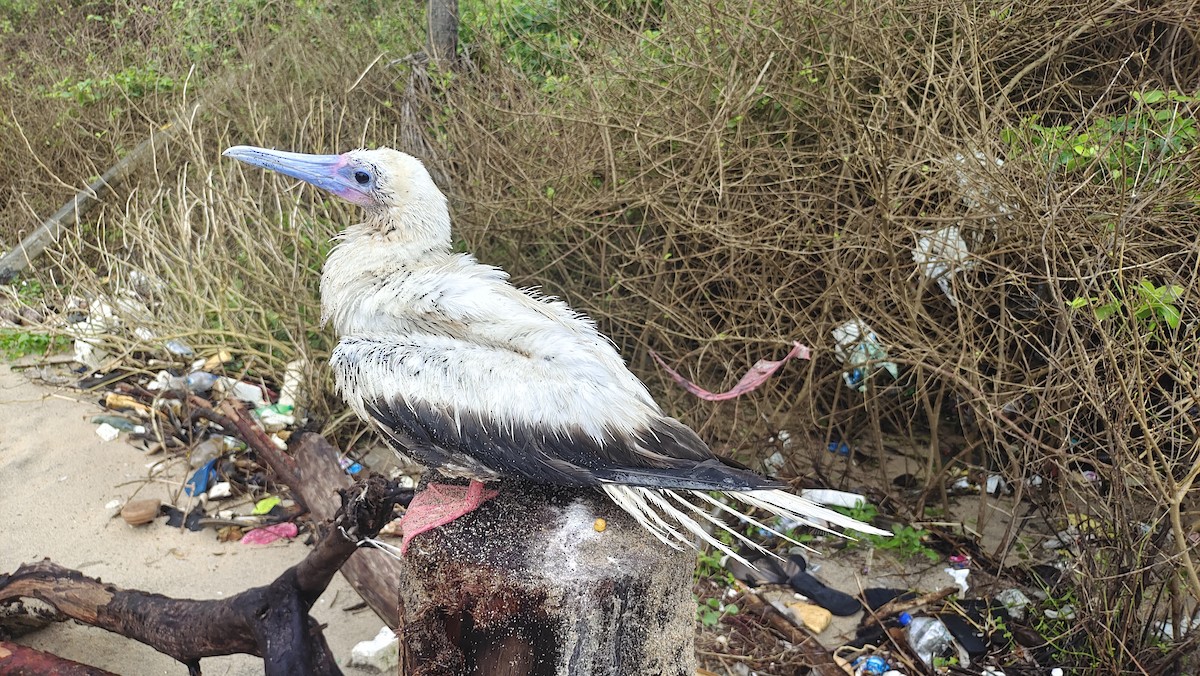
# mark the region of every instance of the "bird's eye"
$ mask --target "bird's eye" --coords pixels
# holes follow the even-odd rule
[[[359,170],[354,173],[354,178],[358,184],[365,185],[370,182],[371,178],[370,174],[365,171]]]

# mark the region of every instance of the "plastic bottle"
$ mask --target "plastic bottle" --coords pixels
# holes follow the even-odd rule
[[[937,618],[925,616],[914,617],[906,612],[899,615],[899,623],[904,629],[905,636],[910,648],[926,667],[934,668],[934,658],[942,658],[957,655],[960,667],[969,667],[969,657],[964,649],[956,643],[947,627]]]
[[[135,434],[144,434],[148,431],[145,426],[137,424],[122,416],[108,415],[98,415],[91,418],[92,424],[107,424],[118,430],[129,432]]]
[[[185,385],[188,390],[195,393],[204,393],[209,391],[219,379],[218,376],[202,371],[194,371],[185,377]]]

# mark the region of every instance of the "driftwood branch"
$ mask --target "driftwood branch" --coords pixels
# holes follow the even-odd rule
[[[295,499],[319,521],[333,519],[338,506],[332,496],[349,487],[353,481],[339,466],[337,450],[326,440],[316,433],[299,433],[294,436],[290,447],[291,455],[280,452],[253,420],[243,404],[235,400],[225,399],[216,411],[203,399],[191,395],[189,402],[195,413],[228,430],[234,430],[255,452],[257,457],[274,472],[279,481],[289,486]],[[341,566],[342,575],[364,600],[389,627],[397,629],[400,622],[397,603],[397,593],[401,579],[401,567],[399,562],[377,550],[364,548],[354,552]]]
[[[200,674],[200,658],[241,652],[264,657],[266,674],[340,674],[318,625],[307,613],[339,568],[356,551],[359,539],[375,536],[392,515],[389,484],[381,477],[373,476],[342,492],[342,507],[332,525],[326,529],[308,556],[267,586],[254,588],[227,599],[211,600],[176,599],[137,590],[124,590],[47,561],[22,566],[13,574],[0,576],[0,603],[21,598],[38,598],[69,618],[135,639],[187,665],[191,674]]]
[[[117,676],[111,672],[86,665],[17,644],[0,641],[0,674],[21,675],[86,676]]]
[[[332,518],[337,507],[336,502],[329,498],[352,484],[350,479],[338,464],[336,450],[320,435],[313,433],[302,433],[295,436],[290,448],[300,473],[298,482],[291,485],[294,496],[309,508],[314,519],[323,520]],[[351,586],[388,626],[394,629],[399,627],[397,595],[401,582],[401,563],[373,548],[359,548],[341,566],[340,571]]]

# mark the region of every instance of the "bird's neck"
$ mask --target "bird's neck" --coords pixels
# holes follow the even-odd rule
[[[370,214],[365,222],[348,227],[339,237],[339,241],[325,263],[321,281],[322,321],[333,321],[339,336],[351,332],[355,317],[360,317],[359,309],[384,288],[386,282],[396,279],[408,271],[444,260],[451,255],[450,224],[448,214],[441,215],[409,211],[392,210],[386,212]]]

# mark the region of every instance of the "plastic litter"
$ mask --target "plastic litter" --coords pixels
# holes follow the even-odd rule
[[[850,455],[852,449],[846,443],[838,441],[836,442],[831,442],[827,445],[829,451],[839,455],[846,456]]]
[[[208,497],[211,499],[221,499],[229,497],[232,495],[232,488],[231,483],[227,481],[224,481],[213,484],[208,491]]]
[[[128,432],[135,434],[145,434],[148,429],[144,426],[136,423],[122,416],[108,415],[99,415],[91,418],[91,422],[102,426],[106,425],[117,430]]]
[[[146,385],[146,389],[150,391],[180,391],[185,389],[184,380],[182,377],[173,376],[170,372],[164,370],[158,372],[153,380]]]
[[[207,492],[209,484],[217,475],[215,468],[218,458],[213,458],[205,463],[197,469],[190,479],[184,484],[184,493],[189,496],[196,496]]]
[[[1075,608],[1070,604],[1065,604],[1057,609],[1047,609],[1042,612],[1046,617],[1052,619],[1074,620],[1076,616]]]
[[[84,320],[70,324],[67,329],[68,333],[74,337],[74,360],[93,370],[100,368],[110,355],[103,347],[103,336],[113,333],[120,327],[120,320],[116,317],[113,307],[102,300],[97,299],[90,303]]]
[[[161,510],[167,517],[166,525],[177,528],[182,526],[192,531],[201,531],[206,527],[199,522],[207,516],[202,507],[197,506],[185,515],[181,510],[175,507],[167,505],[162,507]]]
[[[988,494],[995,496],[1008,494],[1012,492],[1006,481],[999,475],[988,475],[986,482],[986,490]]]
[[[222,349],[216,354],[207,358],[197,366],[194,366],[193,370],[212,371],[223,365],[232,361],[234,356],[227,350]]]
[[[847,386],[860,392],[865,392],[867,380],[871,374],[881,369],[889,373],[893,379],[898,378],[898,368],[896,364],[887,360],[888,354],[871,327],[860,319],[852,319],[834,328],[832,332],[835,343],[834,354],[849,370],[843,372],[842,377]]]
[[[855,508],[864,505],[867,501],[863,495],[854,493],[829,489],[806,489],[801,492],[801,497],[823,505],[847,508]]]
[[[184,383],[187,390],[194,393],[204,393],[210,391],[220,378],[220,377],[204,371],[196,371],[190,373],[184,378]]]
[[[890,666],[884,658],[875,655],[856,658],[852,663],[852,667],[854,670],[854,676],[873,675],[881,675],[886,673],[890,670]]]
[[[230,378],[226,377],[220,377],[214,386],[222,389],[236,398],[249,404],[257,408],[265,405],[266,401],[261,388],[257,386]]]
[[[189,359],[195,356],[193,348],[185,342],[177,339],[172,339],[165,342],[165,348],[172,355]]]
[[[782,453],[777,451],[763,461],[763,468],[766,475],[773,477],[778,476],[779,472],[785,467],[787,462]]]
[[[983,632],[979,629],[984,620],[982,614],[976,613],[973,620],[969,621],[962,616],[952,613],[943,613],[938,616],[954,638],[958,645],[973,659],[983,658],[989,651],[989,643]],[[968,616],[972,615],[970,610],[971,602],[963,599],[960,603],[960,607],[967,611]],[[981,604],[986,609],[986,604]]]
[[[948,487],[953,494],[960,494],[973,493],[977,488],[970,480],[968,476],[960,476]]]
[[[278,402],[279,406],[288,408],[289,413],[295,408],[300,391],[305,365],[304,360],[293,360],[286,365]]]
[[[292,407],[279,404],[262,406],[255,409],[255,413],[263,427],[268,433],[276,432],[295,424],[295,417],[291,415]]]
[[[150,407],[127,395],[120,394],[113,392],[108,392],[104,398],[104,404],[105,408],[116,411],[133,411],[144,417],[149,417],[152,413]]]
[[[119,515],[122,507],[122,501],[118,499],[114,499],[106,503],[104,508],[105,512],[110,519]]]
[[[913,652],[927,668],[933,669],[934,659],[938,657],[949,657],[957,655],[960,667],[967,667],[970,663],[970,658],[966,651],[956,643],[947,627],[937,618],[925,616],[914,617],[906,612],[899,615],[899,623],[904,629],[904,633],[909,646]]]
[[[240,542],[243,544],[269,544],[280,539],[290,539],[296,537],[298,529],[294,523],[286,522],[251,530],[244,535]]]
[[[1155,625],[1157,629],[1159,637],[1165,641],[1172,641],[1181,638],[1191,631],[1200,626],[1200,617],[1194,617],[1188,618],[1183,618],[1178,631],[1180,636],[1176,637],[1176,629],[1174,623],[1169,620],[1159,622]]]
[[[723,401],[735,398],[756,389],[788,361],[793,358],[810,359],[812,353],[808,347],[798,342],[793,342],[792,348],[782,359],[775,361],[762,359],[755,363],[729,391],[722,393],[714,393],[700,387],[669,367],[654,351],[650,351],[651,356],[670,376],[674,380],[692,394],[707,401]]]
[[[399,641],[393,630],[388,627],[384,626],[372,640],[360,642],[353,647],[347,666],[370,669],[380,672],[394,672],[399,666]]]
[[[1033,602],[1020,590],[1015,588],[1010,588],[1002,591],[995,596],[996,600],[1001,602],[1008,613],[1010,617],[1018,621],[1024,621],[1026,608]]]
[[[951,576],[954,582],[959,588],[961,596],[965,596],[970,588],[967,579],[971,571],[965,568],[945,568],[944,572]]]
[[[363,466],[359,463],[354,461],[350,458],[346,457],[339,458],[339,464],[343,470],[345,470],[348,474],[355,475],[363,470]]]
[[[852,615],[860,611],[862,607],[858,600],[845,593],[827,586],[809,574],[807,562],[800,554],[791,554],[784,562],[772,561],[786,578],[789,585],[797,592],[803,595],[813,602],[829,611],[834,615],[843,617]],[[755,565],[761,565],[769,560],[763,559]]]
[[[188,458],[190,466],[194,468],[198,468],[217,458],[225,452],[224,444],[219,437],[210,437],[196,445],[192,450]]]
[[[280,504],[282,500],[279,496],[268,496],[256,502],[252,512],[253,515],[264,515],[270,512],[275,507]]]
[[[96,429],[96,433],[103,441],[108,442],[115,440],[120,435],[120,430],[106,423],[101,423]]]
[[[988,159],[986,155],[979,151],[973,151],[969,157],[961,152],[956,152],[954,156],[956,181],[960,189],[962,202],[970,211],[985,211],[992,214],[998,214],[1010,218],[1013,213],[1017,211],[1017,207],[998,198],[996,193],[1001,192],[987,174],[1003,167],[1004,161],[1000,158]],[[993,223],[997,220],[993,217],[987,220]]]
[[[914,261],[925,276],[938,284],[953,307],[958,307],[958,301],[952,290],[952,280],[954,272],[970,268],[969,251],[957,225],[952,225],[937,230],[924,232],[918,239],[912,255]]]
[[[808,602],[795,602],[786,604],[787,609],[798,622],[816,634],[822,633],[830,624],[832,620],[832,614],[829,610]]]

